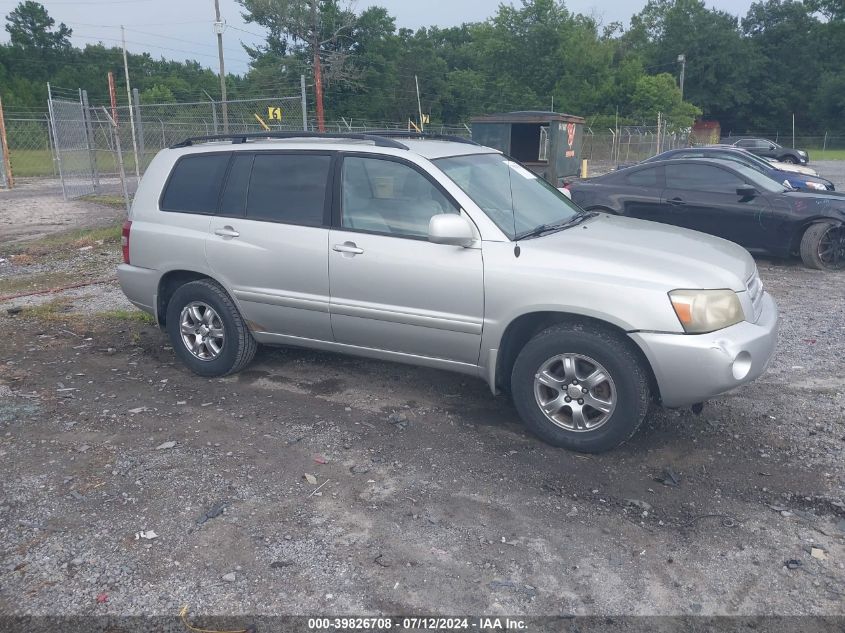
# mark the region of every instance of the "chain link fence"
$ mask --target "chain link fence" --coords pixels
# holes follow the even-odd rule
[[[688,132],[670,132],[663,127],[658,130],[658,126],[625,126],[615,130],[610,129],[605,132],[595,131],[590,128],[585,128],[582,144],[581,158],[590,162],[590,172],[594,174],[608,171],[617,165],[636,163],[664,151],[689,146],[693,140]]]
[[[85,90],[48,89],[48,113],[10,115],[6,121],[12,172],[18,179],[51,178],[59,180],[65,198],[70,199],[92,194],[119,195],[128,201],[147,165],[159,151],[189,137],[310,129],[304,84],[300,95],[221,102],[212,100],[184,103],[142,104],[135,90],[132,106],[89,105]]]

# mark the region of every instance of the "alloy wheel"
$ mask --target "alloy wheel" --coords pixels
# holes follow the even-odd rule
[[[557,426],[573,432],[594,431],[606,423],[614,412],[617,401],[617,392],[610,373],[597,361],[585,355],[571,353],[554,356],[543,363],[535,375],[534,386],[534,393],[537,404],[547,419]]]
[[[221,354],[225,342],[225,332],[223,323],[217,312],[209,304],[199,301],[195,301],[188,304],[182,309],[180,317],[180,328],[181,338],[185,346],[192,355],[198,359],[205,361],[215,360]]]

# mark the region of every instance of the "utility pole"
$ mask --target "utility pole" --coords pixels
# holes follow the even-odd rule
[[[424,131],[423,115],[422,114],[419,87],[418,78],[416,74],[415,76],[416,93],[418,104],[419,119],[420,125],[420,131]]]
[[[125,30],[123,25],[121,25],[121,32],[123,51],[123,59],[127,93],[127,101],[129,110],[130,120],[131,134],[135,164],[136,177],[140,180],[140,169],[138,149],[135,131],[134,117],[132,103],[132,96],[130,84],[127,57],[127,53],[125,37]]]
[[[219,73],[221,89],[221,93],[223,125],[223,130],[224,134],[228,133],[228,114],[227,101],[226,84],[223,49],[223,33],[225,26],[220,15],[219,0],[214,0],[216,19],[214,25],[214,29],[217,36],[219,64]]]
[[[677,60],[681,65],[680,77],[679,86],[680,84],[681,101],[683,101],[684,88],[685,72],[685,68],[686,58],[684,53],[678,55]]]
[[[325,123],[323,99],[322,74],[321,69],[317,7],[317,0],[311,0],[311,9],[313,29],[312,39],[313,37],[314,71],[318,130],[321,134],[325,132]]]

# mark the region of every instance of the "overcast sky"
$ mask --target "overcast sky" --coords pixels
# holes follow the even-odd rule
[[[132,52],[146,51],[157,57],[180,60],[194,59],[215,69],[217,63],[216,42],[212,27],[214,16],[214,0],[41,0],[56,22],[64,22],[73,29],[73,44],[79,46],[100,41],[107,45],[120,45],[120,24],[126,27],[127,48]],[[359,11],[371,5],[385,6],[396,19],[397,27],[416,28],[429,25],[450,26],[466,22],[483,20],[496,12],[501,0],[382,0],[374,2],[358,0],[356,7]],[[246,24],[240,16],[241,8],[234,0],[220,0],[221,13],[228,25],[224,38],[224,51],[228,72],[241,74],[247,70],[248,58],[240,45],[241,40],[249,45],[261,41],[263,29],[254,24]],[[574,12],[594,15],[604,23],[619,21],[627,24],[630,16],[645,5],[646,0],[568,0],[565,5]],[[743,16],[753,0],[708,0],[706,5]],[[18,4],[18,0],[0,0],[0,13],[4,18]],[[0,41],[9,41],[4,28],[0,34]]]

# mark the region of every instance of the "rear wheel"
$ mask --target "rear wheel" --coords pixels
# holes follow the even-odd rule
[[[557,325],[544,330],[531,339],[520,352],[513,367],[511,385],[514,404],[528,428],[542,439],[553,445],[584,452],[602,452],[614,448],[632,436],[640,426],[648,410],[650,400],[647,373],[640,361],[624,340],[610,332],[581,325]]]
[[[257,345],[233,301],[222,287],[212,280],[204,279],[185,284],[177,289],[169,301],[167,309],[167,331],[175,353],[195,374],[208,377],[222,376],[240,371],[253,359]]]
[[[834,222],[820,222],[811,225],[807,228],[801,240],[800,251],[801,258],[807,267],[823,270],[840,270],[845,269],[845,225]]]

